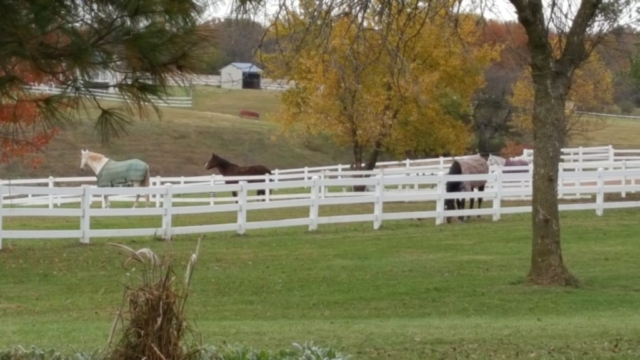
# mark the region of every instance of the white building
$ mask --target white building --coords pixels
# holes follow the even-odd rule
[[[251,63],[232,63],[220,69],[220,87],[230,89],[261,89],[261,76],[262,70],[253,64]]]
[[[89,87],[100,89],[107,91],[111,93],[115,93],[116,91],[113,85],[120,83],[122,79],[122,75],[110,70],[104,69],[100,70],[90,71],[88,82]]]

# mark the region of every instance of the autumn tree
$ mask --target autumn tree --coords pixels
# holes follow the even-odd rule
[[[640,42],[637,46],[637,51],[631,56],[629,61],[630,65],[628,73],[630,81],[636,89],[640,91]]]
[[[560,128],[561,134],[561,146],[565,146],[573,137],[587,137],[591,132],[602,129],[606,124],[603,119],[583,116],[575,111],[604,111],[605,108],[613,103],[613,76],[601,61],[597,52],[592,52],[582,66],[576,70],[573,76],[572,85],[567,95],[565,107],[565,119]],[[534,103],[534,87],[530,69],[526,70],[514,86],[510,101],[516,110],[513,120],[514,129],[521,135],[521,141],[530,143],[533,139],[533,123],[532,118]]]
[[[315,133],[328,133],[340,145],[350,145],[357,169],[363,162],[368,170],[373,168],[380,154],[384,151],[403,155],[408,152],[463,153],[470,142],[469,126],[460,119],[470,115],[472,92],[484,84],[482,73],[496,52],[489,46],[474,46],[477,34],[476,17],[460,16],[453,20],[444,6],[423,6],[419,3],[395,4],[382,15],[371,12],[360,28],[357,19],[347,13],[336,16],[315,12],[317,6],[312,2],[304,2],[301,12],[286,8],[286,15],[276,20],[269,31],[268,37],[280,39],[280,50],[262,56],[271,78],[292,80],[296,85],[282,94],[283,110],[273,118],[286,129]],[[329,19],[331,23],[318,21],[318,17]]]
[[[45,146],[60,128],[78,118],[78,111],[84,111],[83,117],[94,115],[96,129],[104,142],[121,132],[135,113],[142,114],[154,96],[163,96],[166,86],[182,79],[183,74],[191,69],[197,61],[198,47],[206,38],[198,31],[197,23],[204,10],[203,4],[198,0],[167,1],[161,0],[70,0],[66,1],[13,0],[2,2],[0,17],[0,136],[2,140],[0,156],[4,162],[13,157],[37,153]],[[90,87],[91,74],[97,71],[107,71],[118,75],[119,82],[109,85],[121,93],[126,101],[120,105],[108,107],[96,100]],[[39,83],[55,84],[62,92],[54,95],[37,95],[25,87]],[[96,108],[98,112],[86,111]]]
[[[617,25],[624,18],[637,20],[635,13],[635,0],[585,0],[575,1],[509,0],[516,10],[518,20],[525,28],[528,38],[527,45],[531,56],[530,65],[533,93],[532,122],[535,145],[532,211],[532,248],[531,265],[527,278],[530,283],[545,285],[575,285],[578,281],[564,264],[561,249],[561,229],[558,210],[558,170],[566,120],[565,108],[578,70],[584,63],[607,31]],[[557,34],[557,41],[549,35],[552,30]]]

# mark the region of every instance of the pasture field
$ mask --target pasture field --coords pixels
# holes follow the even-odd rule
[[[603,128],[588,134],[587,138],[577,138],[572,141],[570,145],[581,146],[579,145],[588,146],[612,145],[617,149],[635,149],[640,148],[640,138],[636,135],[640,133],[640,119],[610,118],[605,118],[606,122]]]
[[[495,223],[489,217],[435,227],[432,220],[384,222],[381,230],[373,231],[370,223],[321,226],[311,234],[304,228],[250,231],[241,237],[233,233],[207,234],[194,275],[193,290],[186,311],[201,333],[203,343],[213,345],[228,343],[274,350],[309,340],[340,349],[358,359],[499,358],[533,358],[628,359],[640,357],[640,268],[638,210],[607,210],[601,218],[590,211],[562,212],[564,261],[583,283],[579,288],[539,288],[522,284],[530,261],[530,215],[507,216]],[[77,239],[42,241],[6,241],[0,259],[0,348],[21,344],[55,348],[61,351],[90,350],[105,345],[112,321],[122,297],[122,283],[129,278],[121,265],[123,256],[106,242],[119,242],[134,248],[149,247],[160,253],[172,252],[183,265],[194,250],[197,236],[183,236],[169,243],[150,238],[93,239],[90,245],[80,245]],[[78,219],[59,218],[54,223],[41,218],[5,219],[5,228],[78,228]],[[141,223],[159,223],[159,219],[128,218],[94,219],[92,225],[107,228],[147,226]],[[292,209],[249,212],[249,221],[309,215],[308,209]],[[358,205],[321,208],[321,215],[372,211],[370,206]],[[224,220],[208,215],[175,218],[174,225]],[[386,205],[401,208],[425,206],[417,204]]]

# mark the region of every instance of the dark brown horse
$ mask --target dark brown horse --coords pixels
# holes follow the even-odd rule
[[[226,176],[247,176],[271,174],[271,171],[266,167],[262,165],[240,166],[230,162],[227,160],[222,158],[214,153],[213,152],[211,157],[205,165],[206,170],[217,168],[221,175]],[[265,195],[265,189],[257,189],[257,196]],[[239,180],[231,180],[229,181],[225,181],[226,184],[237,184]],[[247,182],[262,182],[265,180],[250,180]],[[237,192],[233,191],[232,193],[235,198],[237,196]]]

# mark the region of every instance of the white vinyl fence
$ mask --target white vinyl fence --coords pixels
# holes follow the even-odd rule
[[[339,165],[293,169],[275,170],[264,178],[266,182],[298,181],[306,181],[315,176],[322,180],[354,177],[372,177],[380,175],[387,177],[415,178],[424,175],[432,175],[448,171],[453,158],[438,157],[440,158],[379,162],[375,171],[349,171],[349,165]],[[623,170],[640,168],[640,150],[619,150],[608,147],[564,149],[563,161],[560,165],[559,172],[568,172],[594,171],[600,168],[611,170]],[[3,185],[63,187],[95,184],[95,176],[87,177],[52,177],[41,179],[8,179],[0,181]],[[51,208],[69,203],[79,202],[79,198],[74,196],[25,194],[9,196],[4,195],[5,204],[25,206],[35,205],[36,206],[47,205]],[[158,176],[152,177],[151,185],[155,187],[171,184],[184,187],[224,184],[224,177],[217,175],[162,177]],[[208,196],[204,198],[179,198],[174,201],[183,203],[228,202],[233,199],[219,199]],[[581,198],[586,196],[579,191],[581,183],[580,179],[565,182],[565,186],[573,186],[578,190],[573,194],[566,194],[561,198]],[[343,186],[338,189],[327,190],[328,196],[350,196],[351,186]],[[267,196],[266,201],[299,198],[300,194],[279,194]],[[396,190],[419,189],[419,181],[413,183],[409,181],[396,186]],[[502,184],[506,187],[521,187],[530,186],[526,180]],[[523,167],[509,167],[509,171],[533,171],[533,164]],[[132,196],[116,196],[110,199],[116,201],[133,201]],[[502,200],[525,200],[527,196],[505,198]],[[155,207],[159,207],[161,202],[159,196],[154,196]],[[524,157],[531,157],[531,152],[525,151]],[[497,171],[501,167],[492,167],[491,172]],[[334,193],[341,190],[341,194]],[[493,185],[488,184],[488,189]]]
[[[180,97],[176,96],[167,96],[162,98],[150,97],[151,101],[157,106],[178,107],[192,107],[193,101],[193,97],[191,93],[189,96],[184,96]],[[81,96],[94,97],[98,99],[123,102],[125,99],[119,92],[112,92],[105,90],[91,89],[93,90],[80,92]],[[63,93],[64,89],[56,86],[39,85],[37,86],[24,86],[25,89],[33,93],[58,94]]]
[[[0,190],[0,245],[2,239],[39,239],[78,238],[83,244],[100,237],[159,236],[168,239],[176,235],[231,231],[242,234],[249,230],[281,227],[306,226],[312,231],[325,224],[361,222],[372,222],[375,230],[385,221],[405,219],[433,218],[436,224],[442,224],[446,217],[485,215],[498,221],[502,215],[531,212],[531,206],[503,206],[503,199],[510,197],[531,197],[530,173],[503,173],[499,170],[492,174],[472,175],[422,175],[410,177],[388,176],[379,174],[374,177],[320,179],[317,175],[310,179],[275,182],[247,182],[248,178],[265,180],[265,177],[225,178],[229,180],[240,180],[238,184],[222,184],[190,186],[168,185],[146,188],[100,188],[88,186],[76,187],[52,187],[1,185]],[[560,204],[561,211],[593,209],[600,216],[605,209],[640,207],[640,201],[603,202],[606,193],[623,193],[640,191],[636,182],[640,177],[640,169],[608,170],[601,168],[597,171],[561,172],[559,180],[559,195],[580,193],[596,197],[593,203]],[[72,230],[3,230],[1,221],[9,217],[78,217],[80,228]],[[157,227],[133,229],[91,229],[91,218],[110,216],[155,216],[161,218]],[[6,204],[6,198],[18,195],[63,197],[79,199],[80,208],[60,208],[14,207]],[[149,194],[160,201],[161,206],[146,208],[95,208],[90,205],[102,195],[135,196]],[[300,218],[247,222],[247,212],[279,208],[308,207],[310,215]],[[192,226],[173,226],[172,220],[175,215],[208,214],[232,211],[235,215],[235,221],[228,223],[214,223]],[[176,199],[182,196],[227,192],[238,191],[237,199],[229,197],[227,203],[209,203],[196,205],[176,206]],[[369,214],[352,214],[336,216],[319,216],[320,207],[328,205],[349,205],[353,204],[373,204],[373,212]],[[492,202],[490,208],[444,211],[445,199],[463,198],[469,199],[479,197]],[[483,192],[445,193],[445,183],[453,181],[487,180],[490,186]],[[249,195],[249,191],[266,188],[269,192],[307,189],[306,193],[274,201],[255,201],[258,197]],[[435,202],[435,210],[403,212],[385,212],[385,204],[395,202],[420,202],[426,204]],[[326,190],[332,188],[351,187],[356,185],[368,185],[372,191],[353,193],[331,193]],[[420,188],[403,191],[388,191],[399,186],[418,184]]]

